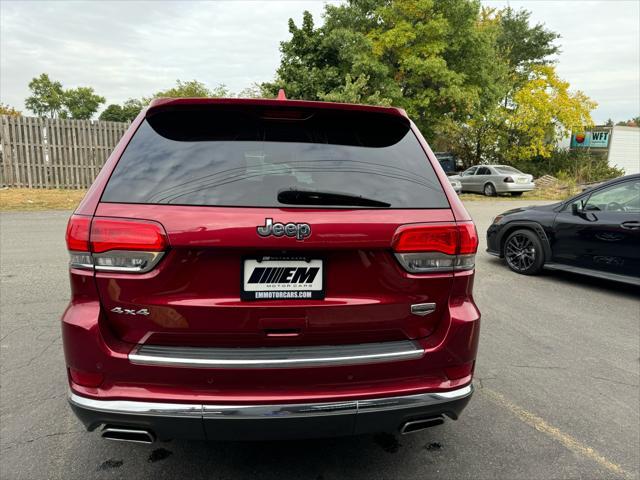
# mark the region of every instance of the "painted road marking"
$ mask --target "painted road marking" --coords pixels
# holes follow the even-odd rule
[[[570,435],[563,432],[558,428],[548,423],[542,418],[511,402],[501,394],[493,390],[485,388],[477,389],[486,396],[494,403],[507,409],[525,423],[548,436],[564,445],[569,450],[577,454],[592,460],[604,468],[624,478],[636,478],[632,474],[624,469],[619,465],[609,460],[594,449],[582,443],[578,440]]]

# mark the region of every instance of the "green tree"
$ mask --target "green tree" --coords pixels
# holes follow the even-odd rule
[[[64,90],[61,82],[51,80],[47,73],[42,73],[39,77],[33,78],[29,84],[31,94],[25,101],[26,108],[40,116],[81,119],[90,119],[95,113],[101,104],[105,102],[105,98],[96,94],[92,87],[82,87]]]
[[[226,97],[231,94],[225,85],[221,84],[211,89],[203,83],[196,80],[182,81],[178,79],[175,86],[165,90],[159,91],[152,95],[151,99],[164,97],[168,98],[189,97]]]
[[[39,116],[48,116],[55,119],[63,109],[64,95],[62,84],[58,81],[52,81],[46,73],[42,73],[39,77],[33,78],[29,84],[29,89],[31,90],[31,94],[25,101],[26,108]]]
[[[391,105],[391,99],[383,98],[378,90],[371,94],[367,94],[367,85],[370,77],[362,74],[353,81],[350,74],[346,74],[345,79],[345,84],[328,93],[320,95],[320,99],[324,101],[347,103],[354,103],[380,105],[388,106]]]
[[[497,39],[497,47],[505,53],[508,60],[513,69],[526,71],[532,65],[547,65],[553,62],[551,56],[559,52],[559,47],[554,43],[560,36],[556,33],[549,30],[542,24],[530,25],[530,12],[523,10],[515,10],[511,8],[507,8],[499,12],[499,18],[501,26],[501,32]]]
[[[396,101],[400,106],[404,107],[428,137],[432,137],[440,124],[448,118],[460,121],[479,108],[483,100],[482,94],[489,98],[495,95],[494,89],[496,85],[494,67],[485,60],[495,56],[490,29],[477,27],[481,11],[479,2],[464,0],[405,0],[389,3],[375,10],[380,19],[379,25],[369,34],[374,43],[374,54],[389,66],[393,78],[400,86],[402,97]]]
[[[104,121],[127,122],[132,122],[145,105],[144,101],[136,99],[130,99],[125,101],[123,105],[113,104],[108,105],[106,109],[100,114],[99,119]]]
[[[0,115],[5,115],[17,117],[22,116],[21,112],[10,106],[8,104],[0,103]]]
[[[260,98],[264,97],[264,93],[259,83],[254,83],[249,86],[243,89],[238,93],[237,98]]]
[[[458,121],[465,118],[489,98],[501,98],[503,93],[495,77],[502,75],[500,65],[490,60],[496,57],[495,27],[479,28],[480,3],[474,0],[404,0],[398,1],[352,0],[343,5],[326,7],[324,24],[316,29],[311,15],[305,11],[301,27],[289,20],[290,40],[281,44],[282,59],[274,81],[261,85],[269,95],[275,95],[279,88],[284,88],[289,98],[300,98],[316,100],[328,99],[372,103],[392,104],[405,108],[427,137],[432,137],[438,126],[451,117]]]
[[[616,124],[616,125],[621,126],[634,126],[639,127],[640,125],[640,116],[638,116],[626,121],[621,121],[617,123]]]
[[[438,149],[455,151],[469,164],[492,160],[507,162],[523,156],[543,158],[549,155],[557,138],[576,126],[591,124],[590,110],[596,105],[581,92],[572,92],[567,83],[558,78],[554,66],[558,35],[541,24],[532,24],[529,12],[523,10],[483,8],[478,0],[348,0],[343,4],[325,6],[324,25],[316,27],[310,14],[306,11],[300,26],[289,20],[290,39],[281,43],[281,61],[275,80],[261,85],[263,92],[271,97],[282,87],[290,98],[396,105],[405,109],[432,144]]]
[[[99,117],[99,120],[104,121],[125,122],[126,120],[124,115],[122,106],[117,104],[111,104],[106,107],[104,111],[102,111]]]
[[[391,77],[388,70],[372,53],[372,43],[366,34],[366,29],[358,19],[366,18],[367,13],[373,12],[366,2],[359,1],[340,6],[327,5],[324,25],[316,29],[311,13],[304,11],[302,24],[299,28],[291,18],[289,22],[290,41],[281,42],[282,59],[274,81],[261,84],[263,96],[274,97],[280,88],[284,88],[288,98],[296,99],[319,100],[344,96],[345,88],[353,92],[353,85],[346,86],[348,82],[357,81],[358,95],[362,99],[370,98],[373,103],[378,98],[398,98],[400,94]],[[392,89],[395,94],[388,94]]]
[[[110,104],[100,115],[100,120],[108,121],[129,122],[133,120],[139,113],[144,108],[155,98],[207,97],[227,97],[231,95],[226,86],[221,84],[210,89],[206,84],[196,80],[184,81],[178,79],[173,87],[163,90],[158,91],[151,95],[140,99],[129,99],[121,105],[115,104]],[[255,93],[255,86],[252,93]]]
[[[555,61],[551,57],[560,51],[555,42],[560,36],[556,33],[546,29],[544,25],[539,23],[534,25],[530,25],[530,12],[523,10],[515,10],[510,7],[496,12],[500,25],[500,32],[496,40],[496,45],[501,57],[505,59],[509,68],[509,87],[502,100],[504,105],[507,106],[514,92],[527,81],[532,68],[537,65],[549,65]]]
[[[495,40],[495,52],[483,60],[499,69],[499,74],[490,79],[494,86],[492,94],[488,96],[483,92],[480,105],[462,122],[447,122],[439,132],[439,137],[447,145],[443,149],[453,150],[461,157],[466,165],[487,161],[505,163],[518,161],[524,158],[547,158],[552,154],[556,141],[573,128],[580,128],[593,124],[589,113],[596,105],[581,92],[572,93],[567,82],[562,81],[556,74],[551,56],[560,51],[555,42],[559,36],[545,28],[543,24],[529,25],[530,12],[507,9],[501,10],[482,9],[478,25],[482,28],[492,27],[492,36]]]
[[[105,98],[96,94],[92,87],[77,87],[79,88],[65,90],[63,96],[63,103],[65,110],[61,112],[61,116],[68,117],[75,119],[90,119],[96,112],[101,104],[105,103]]]

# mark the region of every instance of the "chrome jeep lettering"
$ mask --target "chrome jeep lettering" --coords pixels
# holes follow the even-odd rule
[[[266,218],[264,226],[257,226],[257,234],[263,237],[267,237],[272,235],[276,237],[281,237],[286,235],[288,237],[295,237],[296,239],[301,241],[310,236],[311,232],[311,228],[309,224],[305,223],[289,223],[285,224],[281,223],[274,223],[272,218]]]

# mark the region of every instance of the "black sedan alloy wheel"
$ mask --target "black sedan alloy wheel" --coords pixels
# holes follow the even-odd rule
[[[505,243],[504,250],[504,256],[508,265],[513,271],[523,274],[535,274],[541,269],[543,262],[542,244],[535,233],[528,230],[518,230],[510,235]]]

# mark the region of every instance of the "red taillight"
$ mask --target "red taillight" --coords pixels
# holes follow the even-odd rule
[[[149,271],[159,262],[168,246],[166,234],[162,225],[156,222],[144,220],[105,218],[107,217],[86,217],[73,215],[70,220],[67,229],[67,244],[70,255],[70,267],[80,269],[126,273],[145,273]]]
[[[457,224],[459,235],[459,245],[458,254],[474,254],[477,252],[478,244],[478,235],[474,224],[470,222],[460,223]]]
[[[476,253],[478,244],[478,237],[473,223],[468,223],[437,225],[403,226],[398,229],[392,243],[394,251],[398,253],[411,252],[440,252],[449,255],[465,254]]]
[[[393,249],[397,252],[415,252],[436,251],[451,255],[457,254],[458,238],[458,229],[456,225],[434,225],[432,226],[410,226],[402,227],[397,231],[393,241]]]
[[[90,240],[92,252],[97,253],[106,252],[112,250],[143,251],[152,251],[157,252],[165,250],[167,245],[166,236],[163,227],[158,223],[149,221],[114,219],[96,217],[92,223]]]
[[[392,247],[396,253],[396,257],[405,269],[412,273],[424,273],[474,269],[475,255],[478,245],[478,237],[474,224],[469,222],[454,224],[407,225],[401,227],[397,230],[392,242]]]
[[[91,221],[91,217],[76,215],[72,215],[68,221],[66,233],[66,240],[68,251],[85,252],[89,252],[89,236]]]

